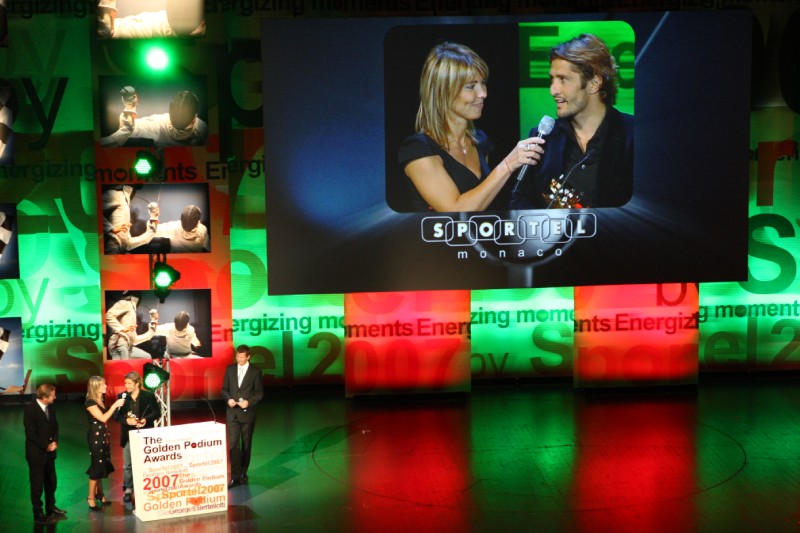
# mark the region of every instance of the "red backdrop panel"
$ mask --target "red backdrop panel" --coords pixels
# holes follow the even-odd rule
[[[638,386],[696,384],[698,368],[698,290],[696,284],[643,285],[575,287],[575,354],[574,383],[575,387]]]
[[[346,294],[344,302],[345,318],[345,383],[347,396],[380,393],[470,391],[470,291],[426,291],[422,292]]]

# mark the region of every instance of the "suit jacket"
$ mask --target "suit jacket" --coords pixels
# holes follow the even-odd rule
[[[53,454],[54,459],[56,452],[48,452],[47,448],[51,442],[57,441],[59,429],[54,407],[52,403],[48,408],[50,415],[48,419],[38,402],[35,400],[25,408],[23,420],[25,431],[26,460],[31,464],[36,465],[43,465],[46,461],[49,453]]]
[[[623,113],[610,106],[607,111],[608,129],[602,152],[599,156],[597,181],[598,197],[594,207],[615,207],[623,205],[631,198],[633,191],[633,167],[634,117]],[[534,209],[545,209],[549,203],[542,198],[542,193],[549,193],[549,183],[552,178],[557,178],[566,171],[565,159],[568,130],[560,126],[566,119],[558,118],[551,134],[546,137],[545,152],[539,164],[529,168],[526,175],[513,193],[510,205],[511,210]],[[531,136],[536,135],[536,130],[531,130]]]
[[[138,397],[138,413],[133,413],[146,419],[145,429],[154,427],[155,421],[162,417],[161,409],[154,393],[144,389],[140,389]],[[125,404],[114,413],[113,417],[121,426],[120,443],[121,447],[125,447],[129,440],[129,431],[137,429],[126,423],[128,412],[132,410],[132,397],[128,393],[125,398]],[[122,398],[122,393],[116,397]]]
[[[243,378],[241,386],[238,383],[238,364],[233,364],[228,366],[225,372],[222,390],[222,396],[227,405],[228,399],[233,399],[238,402],[240,398],[248,401],[249,405],[247,409],[243,409],[238,406],[226,410],[226,418],[229,420],[237,420],[243,422],[253,422],[256,417],[256,406],[263,396],[263,378],[261,369],[251,363]]]

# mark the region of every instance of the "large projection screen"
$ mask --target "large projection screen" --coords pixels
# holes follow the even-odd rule
[[[473,289],[742,280],[747,276],[747,212],[751,34],[752,19],[746,10],[725,12],[606,14],[566,16],[263,21],[262,31],[269,293],[304,294],[445,289]],[[624,205],[604,208],[511,210],[502,203],[514,181],[498,196],[501,208],[467,213],[403,212],[392,199],[404,175],[397,165],[397,150],[404,137],[414,133],[414,118],[419,100],[419,77],[425,55],[438,40],[466,43],[485,59],[490,68],[489,95],[477,126],[487,132],[495,147],[492,166],[546,114],[555,116],[555,105],[548,97],[547,59],[541,56],[548,43],[572,38],[583,26],[607,37],[620,65],[624,97],[616,105],[635,117],[633,195]]]

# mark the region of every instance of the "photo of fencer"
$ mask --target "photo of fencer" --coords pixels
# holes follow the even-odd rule
[[[28,369],[25,374],[25,378],[21,385],[8,384],[4,386],[0,386],[0,394],[7,395],[20,395],[24,394],[28,388],[29,383],[32,370]]]
[[[168,220],[164,222],[158,222],[160,208],[157,203],[152,203],[147,206],[151,215],[155,217],[155,237],[169,240],[171,253],[209,252],[210,248],[207,225],[201,222],[203,214],[199,207],[192,204],[185,206],[181,212],[179,220]]]
[[[114,360],[145,359],[152,356],[141,346],[151,340],[156,332],[151,328],[149,319],[141,319],[138,307],[142,297],[142,291],[132,291],[114,292],[110,291],[106,293],[106,308],[105,317],[107,358]]]
[[[204,4],[203,0],[100,0],[97,9],[97,36],[104,39],[132,39],[198,37],[205,35]]]
[[[156,184],[114,185],[102,185],[102,210],[104,219],[105,254],[176,253],[202,253],[211,251],[209,224],[209,192],[207,184],[175,184],[160,183]]]
[[[201,357],[198,353],[202,346],[202,343],[197,336],[194,326],[190,323],[191,317],[187,311],[182,310],[175,314],[171,322],[163,323],[159,322],[160,314],[156,313],[151,317],[158,323],[156,327],[156,335],[161,335],[165,337],[166,341],[166,352],[172,357],[196,358]]]
[[[6,166],[14,163],[14,132],[13,130],[17,107],[13,89],[7,80],[0,79],[0,166]]]
[[[4,47],[8,46],[8,0],[0,0],[0,47]]]
[[[201,79],[184,79],[171,83],[155,83],[150,80],[134,80],[116,77],[101,77],[99,81],[100,107],[100,143],[102,147],[141,146],[167,147],[172,146],[205,146],[208,136],[206,87]]]
[[[104,250],[106,254],[116,254],[127,253],[147,244],[152,238],[153,231],[147,232],[147,226],[143,232],[140,227],[134,229],[131,214],[131,204],[135,197],[137,190],[141,189],[142,184],[133,184],[129,185],[118,185],[104,186],[102,194],[103,227],[104,237]]]
[[[11,330],[4,328],[0,325],[0,362],[2,362],[2,358],[4,354],[8,351],[9,345],[10,334]]]
[[[107,308],[106,316],[107,344],[107,360],[118,360],[134,358],[162,358],[166,356],[180,358],[192,358],[211,357],[210,289],[198,289],[196,290],[173,290],[162,304],[152,291],[108,291],[105,296]],[[116,330],[122,330],[123,321],[130,331],[127,335],[133,348],[126,355],[124,339],[115,338]],[[134,306],[132,298],[136,298]],[[111,344],[116,340],[118,344]]]
[[[0,203],[0,279],[14,279],[19,278],[19,259],[18,244],[17,219],[17,212],[15,204],[4,204]]]
[[[5,394],[20,393],[26,385],[22,354],[22,332],[21,319],[13,317],[0,318],[0,392]]]

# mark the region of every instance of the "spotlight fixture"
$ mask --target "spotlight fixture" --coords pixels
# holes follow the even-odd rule
[[[143,367],[143,380],[145,388],[151,391],[154,391],[167,383],[170,378],[170,373],[158,366],[152,363],[145,363]]]
[[[137,152],[133,167],[135,174],[141,179],[149,181],[163,181],[162,171],[163,167],[161,160],[154,154],[145,150],[141,150]]]
[[[152,280],[155,294],[159,299],[162,304],[171,291],[173,284],[179,280],[181,275],[178,271],[165,262],[158,261],[153,265]]]
[[[163,304],[166,298],[170,293],[173,286],[181,277],[181,273],[168,264],[165,253],[151,253],[149,258],[150,274],[151,283],[154,293],[159,300],[159,302]]]

